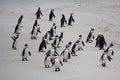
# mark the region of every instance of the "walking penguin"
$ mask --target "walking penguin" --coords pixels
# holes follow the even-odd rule
[[[64,23],[68,24],[67,23],[66,19],[64,15],[65,14],[62,14],[61,23],[61,27],[65,27]]]
[[[75,21],[73,17],[73,13],[71,13],[68,21],[68,26],[72,26],[72,22],[76,22]]]
[[[113,54],[114,54],[113,47],[114,45],[111,43],[108,47],[103,53],[100,59],[101,62],[102,60],[102,64],[101,64],[104,68],[106,66],[106,62],[109,61],[111,62]]]
[[[52,64],[52,68],[54,66],[56,72],[60,71],[60,66],[63,66],[62,62],[59,57],[60,56],[56,56],[54,63]]]
[[[22,61],[28,61],[28,56],[31,56],[31,53],[28,49],[28,44],[25,44],[25,46],[22,52]]]
[[[43,16],[43,15],[41,11],[39,6],[38,9],[36,13],[35,12],[36,18],[36,19],[40,19],[41,18],[40,15]]]
[[[94,38],[94,33],[93,35],[94,29],[92,28],[89,33],[87,37],[86,43],[89,42],[89,43],[93,42]]]
[[[52,21],[53,18],[55,18],[54,9],[51,9],[49,16],[49,21]]]

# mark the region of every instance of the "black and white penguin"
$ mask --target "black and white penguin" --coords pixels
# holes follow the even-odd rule
[[[60,71],[60,67],[63,66],[62,61],[61,61],[59,56],[57,56],[54,61],[54,63],[52,63],[52,68],[54,66],[56,72]]]
[[[55,23],[53,23],[53,25],[50,30],[49,33],[50,36],[48,37],[50,37],[49,40],[53,40],[54,36],[55,38],[56,33],[56,29],[57,27]]]
[[[65,48],[61,54],[59,55],[62,56],[63,62],[67,62],[67,60],[71,58],[70,49],[69,48]]]
[[[76,53],[76,52],[78,49],[78,45],[79,41],[78,41],[74,43],[71,50],[71,55],[73,56],[77,56]]]
[[[17,34],[17,33],[12,36],[11,37],[13,40],[12,49],[16,50],[17,48],[16,49],[17,44],[17,40],[19,37],[19,33]]]
[[[82,35],[79,35],[79,39],[75,42],[78,42],[78,50],[83,50],[83,46],[85,46],[85,45],[82,39]]]
[[[59,48],[58,43],[59,43],[59,39],[58,35],[56,35],[54,41],[53,40],[53,45],[57,48]]]
[[[93,35],[94,29],[92,28],[89,33],[87,37],[86,43],[89,42],[89,43],[93,42],[94,38],[94,33]]]
[[[64,15],[65,14],[62,14],[61,23],[61,27],[65,27],[64,23],[68,24],[67,23],[66,19]]]
[[[36,19],[40,19],[41,18],[40,15],[43,16],[43,15],[41,11],[39,6],[38,9],[36,13],[35,12],[36,18]]]
[[[22,14],[18,20],[18,24],[21,24],[23,17],[23,16]]]
[[[22,52],[22,61],[28,61],[28,56],[31,56],[31,53],[28,48],[28,44],[25,44],[25,46]]]
[[[49,16],[49,21],[52,21],[53,18],[55,18],[54,9],[51,9]]]
[[[50,68],[51,66],[51,57],[49,53],[48,56],[47,54],[44,60],[45,69],[46,68]]]
[[[60,54],[56,51],[56,47],[52,44],[50,45],[52,45],[51,49],[47,52],[44,54],[50,56],[50,59],[51,63],[54,63],[54,61],[57,55],[58,57],[59,55]]]
[[[47,46],[46,42],[43,36],[42,41],[39,46],[38,52],[46,52],[43,50],[47,48]]]
[[[68,21],[68,26],[72,26],[72,24],[70,23],[75,22],[75,21],[73,17],[73,13],[71,13]]]
[[[34,32],[35,28],[39,25],[37,21],[37,19],[36,19],[33,25],[33,27],[31,33],[32,35]]]
[[[111,43],[106,50],[105,50],[100,59],[101,62],[102,60],[102,64],[101,64],[104,68],[106,65],[107,61],[111,61],[112,59],[112,55],[113,57],[114,52],[112,48],[113,48],[113,44]]]
[[[63,38],[63,33],[62,31],[59,37],[58,47],[60,47],[60,43],[64,41],[62,40]]]
[[[35,26],[34,27],[34,28],[31,34],[31,39],[37,39],[38,33],[41,33],[39,25]]]
[[[99,44],[101,43],[99,43],[101,35],[99,33],[96,39],[95,38],[96,42],[95,47],[99,47],[100,45]]]
[[[107,44],[103,35],[100,35],[99,42],[99,48],[100,50],[105,48],[103,47],[107,45]]]

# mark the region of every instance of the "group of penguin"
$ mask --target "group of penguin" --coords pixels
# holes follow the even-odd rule
[[[46,32],[42,39],[42,40],[39,46],[38,52],[45,52],[45,57],[44,62],[45,68],[49,68],[54,66],[55,68],[55,72],[60,71],[60,67],[63,66],[63,62],[67,62],[70,58],[71,60],[71,56],[77,56],[76,53],[76,51],[81,51],[85,45],[85,44],[82,39],[82,35],[79,35],[79,37],[74,43],[70,42],[67,43],[64,50],[63,50],[61,54],[60,55],[57,51],[58,48],[60,48],[60,44],[64,41],[62,40],[63,38],[63,33],[62,31],[60,35],[56,35],[56,29],[57,27],[55,23],[54,22],[50,30]],[[101,34],[100,33],[96,39],[96,43],[95,47],[99,47],[100,50],[103,49],[105,50],[104,51],[100,59],[101,62],[102,60],[102,64],[100,64],[104,67],[106,66],[106,62],[109,60],[110,62],[112,59],[112,57],[114,53],[113,49],[112,49],[114,45],[112,43],[106,48],[108,49],[104,49],[104,46],[108,45],[107,44],[103,35]],[[39,25],[37,21],[37,19],[41,19],[41,16],[43,16],[42,11],[41,13],[40,6],[35,14],[36,15],[36,19],[33,25],[32,31],[30,32],[32,41],[33,39],[37,39],[38,32],[39,33],[41,33]],[[16,49],[17,44],[17,40],[19,37],[20,32],[22,27],[21,25],[23,17],[23,15],[21,15],[16,26],[14,31],[14,35],[10,37],[14,40],[13,41],[12,47],[15,51],[17,48]],[[28,56],[31,56],[31,53],[29,49],[28,44],[25,44],[25,47],[23,48],[22,55],[22,61],[28,61]],[[86,40],[86,43],[92,43],[94,40],[95,39],[94,34],[94,30],[96,30],[92,28],[89,33]],[[61,25],[59,26],[64,27],[65,27],[65,23],[67,24],[66,18],[65,17],[63,13],[62,16],[60,23]],[[73,17],[73,13],[71,13],[69,18],[68,22],[68,26],[72,26],[72,22],[76,22],[75,21]],[[54,9],[51,9],[49,16],[49,21],[52,21],[53,18],[55,18]],[[49,45],[51,45],[51,49],[50,50],[46,52],[45,49],[47,49],[47,45],[51,44]]]

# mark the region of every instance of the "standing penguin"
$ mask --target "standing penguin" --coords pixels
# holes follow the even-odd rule
[[[22,61],[28,61],[28,56],[31,56],[31,53],[28,49],[28,44],[25,44],[25,46],[22,52]]]
[[[17,48],[16,49],[17,44],[17,40],[19,37],[19,32],[17,35],[17,33],[13,36],[10,37],[14,40],[13,41],[12,47],[15,51]]]
[[[99,33],[96,39],[96,42],[95,47],[99,47],[100,45],[99,46],[100,42],[99,44],[101,35]]]
[[[82,35],[79,35],[79,39],[75,42],[78,42],[78,50],[83,50],[83,46],[85,46],[85,45],[82,39]]]
[[[52,21],[53,18],[55,18],[54,9],[51,9],[49,16],[49,21]]]
[[[68,26],[72,26],[72,24],[70,23],[75,22],[75,21],[73,17],[73,13],[71,13],[68,21]]]
[[[62,31],[59,37],[58,47],[60,47],[60,43],[64,41],[62,41],[63,37],[63,33]]]
[[[89,42],[89,43],[93,42],[94,38],[93,31],[94,33],[94,29],[92,28],[89,33],[87,37],[86,43]]]
[[[52,44],[50,45],[52,45],[51,49],[47,52],[46,52],[45,56],[46,55],[50,56],[50,60],[52,64],[53,64],[56,57],[57,56],[59,56],[58,52],[56,51],[56,47]]]
[[[43,36],[42,41],[39,46],[38,52],[46,52],[42,49],[46,49],[47,47],[46,41],[45,40]]]
[[[31,34],[31,39],[37,39],[38,32],[39,33],[41,33],[39,25],[38,26],[34,26],[34,28]]]
[[[63,57],[63,62],[67,62],[68,58],[69,60],[71,56],[70,53],[70,49],[69,48],[65,48],[61,54],[60,55],[61,57],[63,55],[62,59]]]
[[[49,53],[48,55],[46,55],[44,62],[45,68],[50,68],[51,62],[51,57]]]
[[[31,33],[32,35],[34,33],[35,27],[37,27],[39,25],[37,21],[37,19],[36,19],[33,25],[33,27]]]
[[[59,46],[58,47],[59,39],[58,35],[56,35],[54,41],[53,40],[53,44],[57,49]]]
[[[38,9],[36,13],[35,12],[36,18],[36,19],[40,19],[41,18],[40,15],[43,16],[43,15],[41,11],[39,6]]]
[[[106,46],[106,42],[104,36],[102,35],[100,35],[99,42],[99,48],[100,50],[105,48],[103,47]]]
[[[49,40],[53,40],[53,39],[55,36],[56,32],[56,28],[57,28],[55,23],[53,23],[53,25],[50,30],[49,33],[50,34],[49,38],[50,36]]]
[[[106,50],[105,50],[100,59],[101,62],[102,60],[102,64],[101,64],[104,68],[106,66],[106,62],[109,61],[113,60],[112,59],[112,57],[114,53],[113,48],[112,50],[113,44],[110,44]]]
[[[79,41],[78,41],[74,43],[72,47],[71,52],[72,56],[77,56],[76,53],[76,52],[78,48],[77,46],[78,46]]]
[[[63,66],[62,61],[60,59],[58,55],[55,59],[54,63],[52,64],[52,68],[54,66],[56,72],[60,71],[60,66]]]
[[[65,18],[64,14],[62,14],[61,23],[61,27],[65,27],[64,24],[65,22],[67,24],[66,18]]]

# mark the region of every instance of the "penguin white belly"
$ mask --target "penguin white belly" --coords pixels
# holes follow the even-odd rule
[[[68,59],[68,50],[65,50],[64,54],[63,55],[63,59]]]
[[[55,68],[59,68],[60,66],[60,64],[59,59],[55,59],[55,63],[54,66]]]
[[[109,48],[108,55],[110,58],[112,55],[112,51],[114,50],[110,49]]]
[[[50,59],[50,58],[49,56],[45,62],[45,65],[50,65],[51,64]]]
[[[107,56],[107,54],[104,54],[103,59],[103,63],[106,63],[108,59]]]
[[[82,41],[80,41],[78,45],[78,48],[82,48],[83,46]]]

